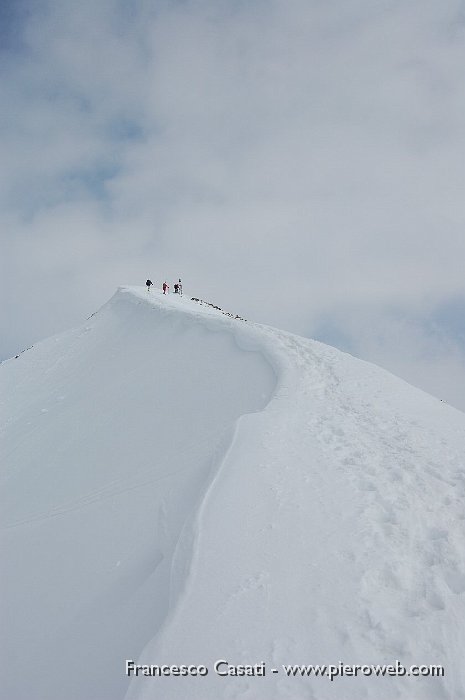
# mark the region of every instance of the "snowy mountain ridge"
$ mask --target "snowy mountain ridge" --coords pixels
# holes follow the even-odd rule
[[[123,286],[103,308],[79,328],[43,342],[0,367],[2,482],[2,559],[6,562],[1,614],[10,633],[4,641],[4,696],[12,700],[111,700],[240,698],[258,700],[311,698],[321,700],[464,698],[465,534],[465,415],[382,370],[320,343],[250,322],[246,323],[183,297]],[[398,660],[404,665],[443,665],[444,677],[341,677],[287,676],[282,667],[288,664],[390,664]],[[197,664],[209,669],[206,676],[127,677],[127,659],[146,665]],[[264,676],[218,675],[213,668],[218,660],[242,666],[264,664]]]

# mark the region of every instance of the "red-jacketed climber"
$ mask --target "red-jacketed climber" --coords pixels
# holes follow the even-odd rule
[[[163,284],[163,294],[165,294],[169,293],[169,286],[165,281]]]

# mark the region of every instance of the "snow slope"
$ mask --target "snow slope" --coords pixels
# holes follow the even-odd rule
[[[124,287],[83,327],[49,340],[0,366],[2,623],[2,696],[11,700],[145,700],[241,698],[245,700],[465,699],[463,656],[465,649],[465,415],[378,368],[314,341],[233,318],[189,300]],[[444,678],[286,677],[281,664],[393,664],[397,658],[403,665],[442,664],[446,669]],[[125,659],[144,664],[205,664],[210,671],[207,677],[126,678]],[[266,677],[219,677],[212,668],[218,658],[237,664],[266,663]]]

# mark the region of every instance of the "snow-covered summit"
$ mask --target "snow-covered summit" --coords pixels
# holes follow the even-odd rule
[[[11,700],[114,700],[243,698],[247,700],[459,699],[464,698],[465,602],[465,415],[382,370],[317,342],[243,320],[187,298],[126,286],[80,328],[50,339],[0,366],[0,405],[3,669],[0,695]],[[397,660],[405,666],[443,665],[444,677],[337,677],[287,676],[283,664],[394,664]],[[126,676],[126,660],[149,666],[195,665],[208,668],[208,676]],[[220,671],[239,665],[265,668],[265,675],[218,675],[213,666],[221,659]]]

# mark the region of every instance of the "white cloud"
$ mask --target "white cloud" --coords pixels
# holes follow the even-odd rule
[[[384,323],[393,305],[408,318],[424,318],[443,301],[465,295],[463,260],[465,255],[463,183],[465,179],[465,24],[460,4],[452,0],[404,3],[366,0],[224,2],[220,1],[59,3],[31,3],[29,18],[23,25],[22,50],[5,54],[2,85],[3,120],[0,221],[4,246],[3,297],[18,285],[23,289],[2,309],[2,355],[16,351],[19,344],[72,324],[107,298],[118,284],[182,275],[188,290],[256,319],[307,334],[322,317],[338,322],[342,308],[359,321],[357,333],[376,316]],[[455,363],[443,364],[451,355],[445,346],[435,361],[443,366],[444,384],[462,370],[463,347],[457,340]],[[421,374],[406,366],[403,373],[426,387],[430,366]],[[385,336],[383,362],[389,367],[397,346]],[[30,304],[25,291],[31,278],[40,304]],[[413,358],[425,339],[417,337],[406,350]],[[377,360],[378,352],[367,344],[361,352]]]
[[[465,331],[460,327],[450,335],[441,320],[442,313],[457,321],[457,315],[465,313],[465,298],[455,302],[457,308],[451,313],[444,309],[426,318],[420,313],[410,317],[405,309],[391,310],[380,313],[376,307],[366,308],[364,313],[347,311],[328,326],[324,321],[315,329],[320,336],[326,337],[338,346],[363,359],[369,360],[405,378],[411,383],[433,394],[459,408],[464,409],[465,381],[465,356],[463,350],[465,338]]]

